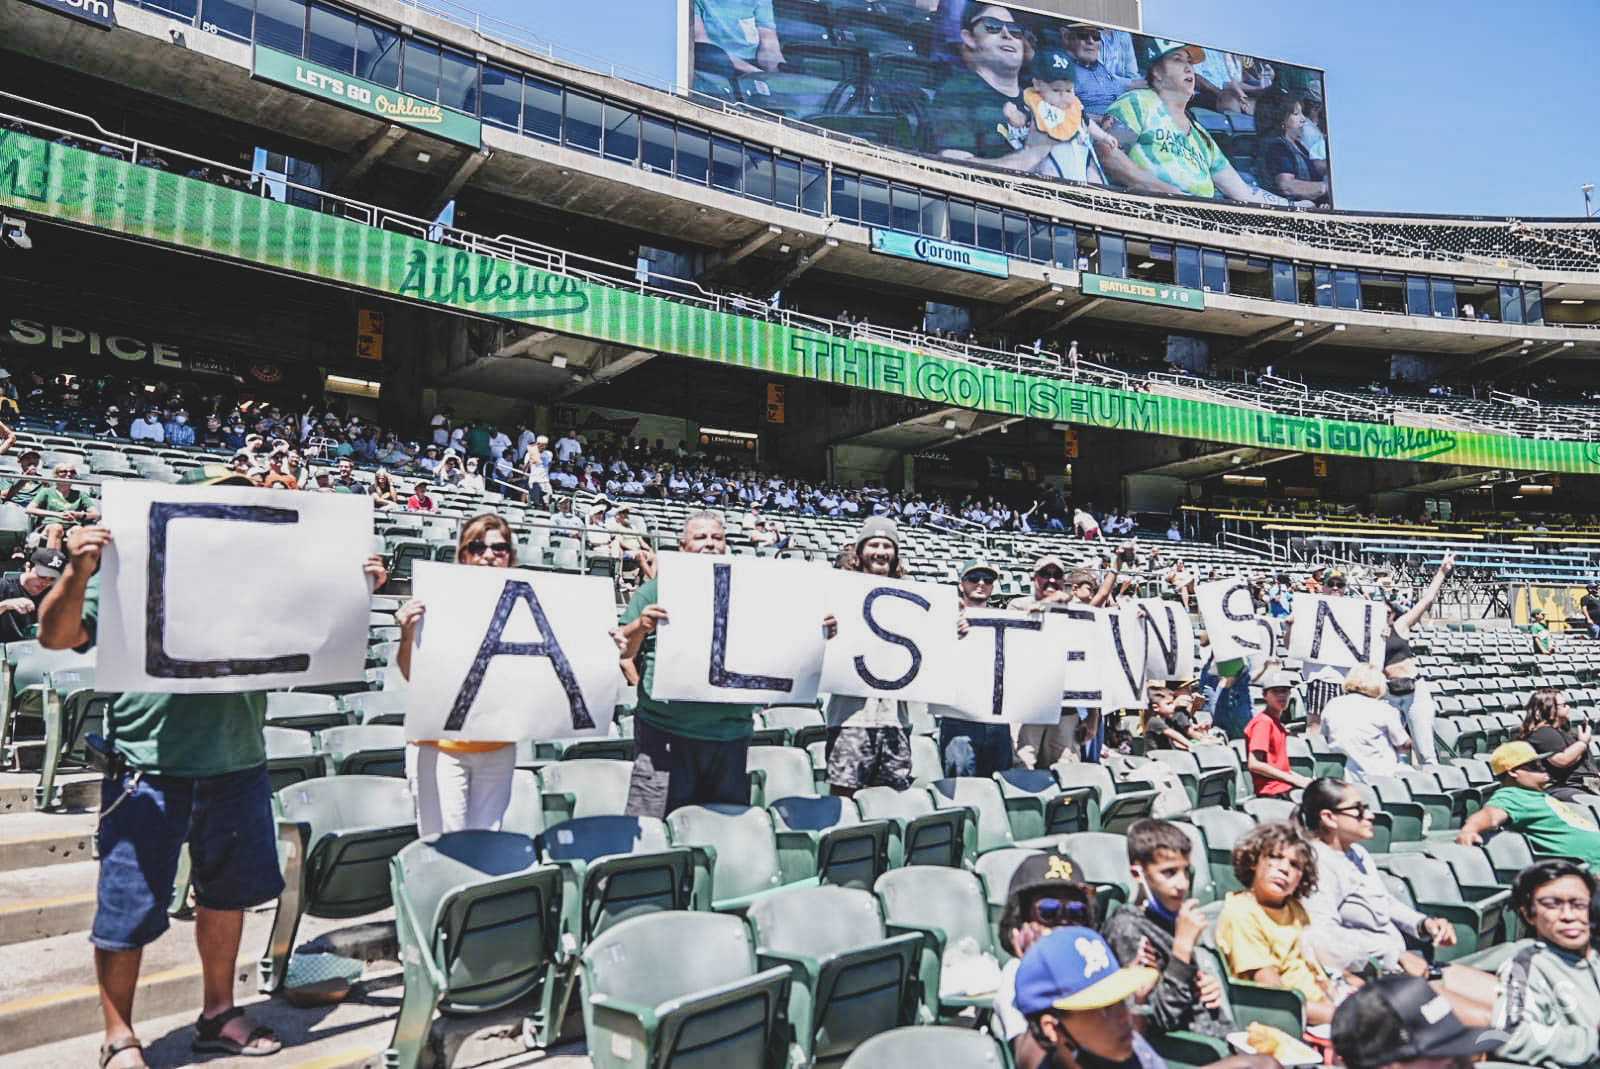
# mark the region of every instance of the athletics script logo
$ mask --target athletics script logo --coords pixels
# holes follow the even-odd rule
[[[513,319],[534,319],[579,314],[589,309],[589,298],[583,283],[576,279],[461,251],[429,253],[420,249],[410,253],[406,273],[397,290],[400,295],[451,305],[470,307],[502,302],[522,303],[527,307],[507,309],[480,307],[484,313]]]

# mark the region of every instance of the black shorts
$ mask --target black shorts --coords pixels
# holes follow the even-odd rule
[[[884,785],[901,791],[911,785],[912,761],[908,730],[898,727],[829,727],[827,734],[827,771],[829,784],[850,790]]]

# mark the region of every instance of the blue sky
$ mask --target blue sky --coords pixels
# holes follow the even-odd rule
[[[1144,0],[1145,31],[1327,69],[1331,153],[1340,208],[1528,217],[1581,215],[1583,182],[1600,183],[1600,97],[1588,69],[1600,42],[1600,6],[1593,0],[1535,0],[1511,7],[1468,0],[1329,0],[1320,4],[1287,3],[1282,0]],[[674,73],[677,0],[465,0],[485,12],[525,26],[546,39],[666,79]]]

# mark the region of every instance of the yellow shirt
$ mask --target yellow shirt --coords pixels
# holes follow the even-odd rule
[[[1282,977],[1284,986],[1301,991],[1309,1001],[1326,1001],[1328,997],[1320,983],[1328,978],[1321,966],[1309,958],[1303,946],[1302,936],[1311,923],[1306,909],[1298,900],[1290,900],[1283,907],[1267,908],[1260,904],[1250,892],[1229,893],[1217,922],[1216,943],[1232,975],[1244,978],[1262,968],[1275,968]]]

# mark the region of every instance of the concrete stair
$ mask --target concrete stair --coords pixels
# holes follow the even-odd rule
[[[63,777],[63,808],[45,814],[32,809],[36,774],[0,772],[0,967],[0,1063],[8,1069],[42,1069],[97,1065],[102,1022],[88,933],[94,914],[97,862],[92,858],[99,779],[79,774]],[[295,1008],[282,998],[258,995],[256,959],[266,945],[273,909],[270,905],[248,913],[234,980],[236,997],[255,1019],[275,1029],[286,1045],[275,1057],[246,1059],[194,1054],[190,1048],[202,988],[190,920],[173,918],[169,932],[145,949],[135,1004],[137,1025],[151,1067],[205,1065],[331,1069],[381,1067],[403,992],[391,912],[345,922],[303,918],[299,945],[337,951],[368,962],[364,975],[344,1001],[332,1007]],[[529,1052],[521,1041],[521,1017],[529,1007],[517,1006],[480,1017],[440,1019],[434,1030],[435,1063],[460,1067],[537,1066],[572,1069],[591,1065],[581,1041],[547,1052]]]

